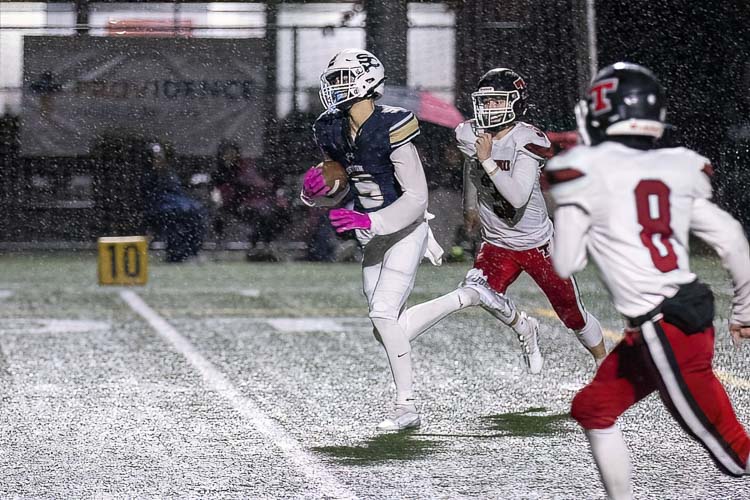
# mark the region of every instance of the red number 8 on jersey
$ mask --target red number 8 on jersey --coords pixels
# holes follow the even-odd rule
[[[665,273],[678,268],[677,258],[670,240],[673,233],[670,224],[671,220],[669,200],[670,188],[659,180],[643,180],[637,186],[635,190],[636,205],[638,222],[643,228],[640,234],[641,241],[649,250],[653,263],[658,270]]]

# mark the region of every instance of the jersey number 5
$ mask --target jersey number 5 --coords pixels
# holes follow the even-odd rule
[[[363,208],[368,209],[377,208],[383,205],[384,199],[381,188],[374,180],[371,174],[360,174],[354,177],[355,182],[354,184],[361,204]]]
[[[655,267],[660,271],[664,273],[677,269],[677,258],[670,240],[673,233],[670,225],[671,219],[669,200],[670,188],[662,182],[657,180],[643,180],[636,187],[635,194],[638,222],[643,228],[640,234],[641,241],[648,249]]]

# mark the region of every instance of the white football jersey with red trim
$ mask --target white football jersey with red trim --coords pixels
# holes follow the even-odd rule
[[[556,233],[553,257],[556,270],[564,277],[586,266],[586,251],[594,259],[619,311],[626,316],[637,317],[650,312],[665,299],[674,295],[680,285],[693,281],[697,277],[690,270],[688,254],[688,236],[690,229],[717,249],[730,248],[737,233],[736,221],[709,201],[712,195],[710,177],[713,173],[709,160],[686,148],[673,148],[638,150],[613,142],[606,142],[593,147],[579,146],[550,160],[546,167],[546,174],[551,186],[550,191],[557,205],[555,216]],[[746,262],[739,251],[737,264],[725,263],[741,282],[747,278]],[[734,304],[740,309],[745,309],[747,305]]]
[[[464,185],[465,194],[470,193],[469,197],[476,197],[481,224],[483,239],[497,246],[514,250],[525,250],[542,246],[552,237],[553,229],[539,183],[539,174],[546,159],[551,156],[550,142],[544,133],[533,126],[522,122],[517,122],[509,132],[499,140],[493,141],[491,157],[502,171],[517,175],[515,171],[516,162],[519,158],[532,159],[538,164],[533,173],[534,179],[527,179],[533,185],[528,201],[523,207],[515,208],[500,194],[477,159],[475,145],[477,138],[473,125],[473,119],[460,124],[456,129],[458,147],[471,162],[465,166]]]

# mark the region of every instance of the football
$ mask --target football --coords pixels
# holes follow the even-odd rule
[[[332,160],[327,160],[318,164],[318,167],[321,168],[326,184],[330,189],[326,196],[332,196],[338,194],[348,184],[348,177],[343,165],[336,161]]]

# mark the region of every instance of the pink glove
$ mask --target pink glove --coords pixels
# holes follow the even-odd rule
[[[332,225],[338,234],[347,231],[357,229],[370,229],[371,225],[371,219],[367,214],[347,209],[339,208],[341,209],[334,209],[329,212],[329,217]]]
[[[325,180],[322,173],[322,170],[316,166],[313,167],[309,168],[304,177],[303,184],[303,195],[308,198],[312,198],[326,195],[330,189],[326,184]]]

